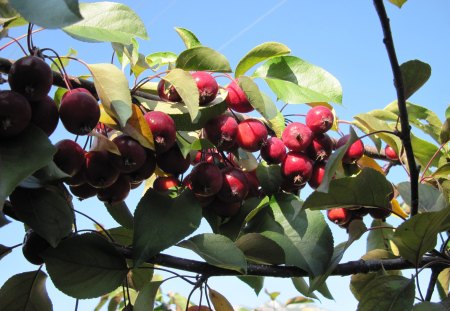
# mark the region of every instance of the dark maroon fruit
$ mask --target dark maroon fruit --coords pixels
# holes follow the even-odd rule
[[[105,188],[111,186],[118,178],[120,173],[118,169],[113,166],[110,162],[110,157],[109,152],[105,150],[99,151],[89,151],[85,156],[85,173],[87,182],[92,186],[98,188]]]
[[[162,153],[168,150],[175,144],[176,134],[176,129],[175,124],[172,118],[168,115],[162,112],[158,111],[150,111],[145,114],[144,117],[149,126],[152,133],[155,147],[156,153]]]
[[[124,175],[120,175],[116,181],[110,186],[105,188],[99,189],[98,190],[97,196],[100,201],[112,204],[118,203],[123,201],[127,197],[129,193],[131,188],[128,176]]]
[[[204,106],[208,104],[213,101],[216,97],[218,92],[219,87],[217,82],[212,75],[206,72],[198,71],[191,74],[195,81],[199,92],[199,102],[200,106]]]
[[[243,121],[239,123],[238,128],[237,136],[236,137],[238,146],[247,151],[254,152],[260,150],[263,145],[267,139],[268,132],[264,124],[260,120],[250,118]]]
[[[53,74],[49,65],[41,58],[34,56],[25,56],[13,63],[8,75],[8,80],[11,90],[18,92],[25,96],[29,101],[36,101],[44,99],[51,89],[53,81]]]
[[[281,171],[283,178],[285,178],[287,182],[293,185],[300,186],[307,182],[311,177],[313,169],[313,163],[309,157],[304,154],[291,151],[286,156],[284,160],[281,165]]]
[[[212,209],[215,214],[222,217],[232,217],[239,213],[242,203],[241,201],[232,203],[226,202],[223,201],[218,198],[216,198],[206,207]]]
[[[297,184],[294,182],[285,178],[283,178],[280,187],[280,189],[286,192],[291,193],[298,195],[300,190],[304,188],[306,185],[306,183],[298,184]]]
[[[334,117],[332,111],[328,108],[324,106],[315,106],[309,110],[305,118],[306,124],[311,130],[314,133],[324,133],[329,130],[332,126],[334,121]]]
[[[181,174],[187,171],[190,165],[190,157],[189,153],[186,158],[182,154],[180,149],[176,143],[174,146],[167,151],[156,156],[156,160],[157,166],[165,172],[170,174],[177,175]]]
[[[220,190],[217,195],[220,200],[227,203],[241,202],[247,195],[249,190],[248,181],[243,171],[237,168],[231,167],[227,167],[222,169],[223,179],[223,184]]]
[[[87,183],[86,172],[85,161],[83,161],[83,164],[77,173],[63,181],[68,185],[73,186],[79,186],[85,183]],[[85,154],[87,153],[86,151]]]
[[[59,121],[59,114],[58,109],[56,104],[52,98],[47,95],[45,98],[39,101],[35,102],[31,102],[32,115],[31,122],[40,128],[49,136],[53,133],[57,126]]]
[[[42,258],[41,253],[50,247],[50,244],[43,238],[30,228],[26,233],[24,239],[22,246],[22,251],[25,258],[31,263],[36,265],[40,265],[44,263],[44,259]]]
[[[100,118],[100,109],[96,99],[91,94],[84,91],[69,90],[61,101],[59,110],[60,118],[65,128],[71,133],[77,135],[85,135],[91,132],[96,126]]]
[[[368,212],[373,219],[385,220],[386,218],[390,216],[392,212],[392,208],[390,204],[389,208],[367,208]]]
[[[58,168],[67,174],[73,176],[80,170],[84,163],[85,159],[85,152],[79,144],[74,141],[67,139],[65,139],[60,141],[55,144],[57,151],[54,156],[53,159]]]
[[[99,189],[96,188],[87,183],[83,183],[83,184],[76,186],[69,186],[70,192],[80,200],[80,201],[88,198],[96,196],[99,190]]]
[[[210,197],[218,193],[222,187],[223,183],[223,179],[221,170],[214,164],[205,162],[201,162],[195,166],[190,174],[190,180],[191,188],[196,196],[206,197]]]
[[[172,188],[175,188],[180,187],[181,183],[180,183],[179,179],[174,176],[168,176],[166,177],[160,176],[155,179],[153,183],[153,187],[156,191],[163,192],[167,191]]]
[[[3,206],[3,211],[4,215],[5,215],[13,219],[18,221],[22,221],[17,215],[14,207],[10,201],[6,200]]]
[[[286,148],[282,140],[276,137],[270,137],[262,147],[260,152],[261,156],[267,163],[272,164],[278,164],[282,162],[286,155]]]
[[[259,187],[260,189],[260,183],[256,175],[256,172],[254,171],[249,172],[245,171],[244,173],[247,179],[249,190],[247,196],[247,198],[252,197],[259,197],[260,193]]]
[[[121,155],[112,155],[111,159],[111,163],[123,173],[130,173],[138,169],[145,163],[146,159],[146,152],[144,148],[140,145],[138,141],[127,135],[123,134],[114,138],[113,141],[116,145]]]
[[[179,94],[175,88],[171,83],[161,79],[158,84],[157,89],[158,94],[161,99],[166,101],[175,102],[179,102],[182,100]]]
[[[285,145],[289,150],[297,152],[305,151],[311,143],[313,138],[313,134],[311,130],[305,124],[298,122],[293,122],[287,125],[282,134],[282,139]]]
[[[0,138],[7,138],[15,136],[19,134],[27,127],[30,122],[32,116],[32,112],[31,107],[28,101],[25,97],[18,93],[13,91],[5,90],[0,92]]]
[[[250,103],[245,93],[244,92],[234,80],[233,82],[229,84],[226,88],[226,89],[228,93],[226,99],[229,108],[233,110],[238,112],[245,113],[250,112],[254,110],[253,106]]]
[[[135,183],[140,182],[149,178],[154,172],[156,168],[156,160],[154,152],[152,150],[145,148],[146,155],[146,159],[143,165],[141,166],[136,170],[130,173],[129,172],[130,181],[131,183]]]
[[[223,114],[215,117],[209,120],[206,124],[204,128],[205,133],[209,141],[213,143],[219,150],[228,151],[233,151],[236,145],[236,139],[238,128],[238,124],[236,120],[231,116]]]

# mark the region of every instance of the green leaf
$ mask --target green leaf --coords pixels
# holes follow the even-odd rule
[[[393,275],[382,275],[377,277],[368,284],[367,284],[361,294],[361,299],[358,305],[358,311],[373,310],[400,311],[411,310],[414,302],[415,292],[415,286],[414,279],[410,280],[401,276]]]
[[[314,299],[318,299],[318,298],[315,294],[311,292],[309,285],[307,283],[304,278],[300,277],[294,277],[296,278],[291,278],[293,284],[296,289],[302,294],[306,296]]]
[[[446,204],[445,199],[442,193],[437,189],[430,185],[426,184],[419,184],[419,189],[418,200],[419,212],[436,212],[446,208]],[[407,205],[411,206],[411,182],[401,182],[396,187],[404,201]]]
[[[33,271],[17,274],[8,279],[0,289],[0,304],[3,310],[13,311],[30,310],[49,311],[53,310],[52,303],[48,295],[46,288],[46,283],[47,275],[40,270],[36,271]]]
[[[122,227],[114,227],[116,228],[107,229],[107,231],[112,238],[113,238],[114,242],[120,245],[126,246],[130,246],[132,244],[133,238],[133,230]],[[106,233],[104,234],[105,238],[108,238],[108,235]]]
[[[442,127],[439,134],[439,142],[443,144],[444,143],[449,141],[450,139],[450,118],[447,118]]]
[[[333,179],[337,170],[342,164],[342,160],[347,150],[358,138],[356,133],[352,127],[350,127],[350,136],[347,142],[342,146],[333,152],[330,156],[326,164],[325,169],[324,175],[322,181],[320,185],[316,190],[318,192],[328,193],[330,189],[330,183]]]
[[[388,251],[392,251],[391,243],[394,233],[394,228],[387,223],[380,220],[374,219],[372,222],[370,227],[392,227],[392,229],[381,228],[375,230],[371,230],[367,238],[366,252],[370,252],[370,251],[378,249],[382,249]]]
[[[0,170],[1,174],[0,183],[0,211],[2,208],[5,200],[19,183],[24,179],[53,160],[53,156],[57,149],[52,145],[46,134],[41,130],[34,126],[30,125],[26,130],[12,140],[4,140],[0,145]],[[25,150],[33,150],[33,156],[31,161],[28,152],[22,152]]]
[[[238,85],[244,92],[248,99],[250,103],[262,116],[268,120],[275,118],[277,115],[278,110],[272,100],[265,94],[260,91],[258,85],[254,82],[252,78],[245,76],[241,76],[238,80]]]
[[[133,268],[135,269],[130,270],[127,277],[130,287],[136,290],[137,291],[141,291],[144,287],[146,285],[151,281],[153,276],[154,276],[154,266],[150,264],[146,263],[138,267]],[[128,265],[131,266],[132,264]]]
[[[130,91],[128,87],[128,81],[123,72],[115,66],[111,64],[103,63],[105,64],[89,64],[88,67],[92,75],[97,93],[105,110],[110,116],[119,121],[121,127],[125,127],[127,120],[131,117],[132,113],[131,104],[132,106]]]
[[[276,116],[267,120],[269,124],[269,127],[275,132],[275,136],[281,138],[282,136],[282,132],[284,131],[285,127],[285,119],[283,115],[280,111],[277,111],[277,112]]]
[[[94,233],[90,233],[81,235],[74,236],[64,240],[55,248],[49,248],[41,254],[45,261],[47,270],[53,282],[58,289],[64,293],[75,298],[84,299],[98,297],[112,291],[122,284],[128,272],[125,259],[123,255],[117,251],[115,247],[104,238]]]
[[[201,208],[193,193],[187,190],[183,191],[177,198],[171,198],[150,188],[141,199],[136,208],[134,219],[135,219],[133,248],[137,266],[146,259],[175,244],[193,232],[198,228],[202,217]]]
[[[403,4],[407,2],[407,0],[389,0],[390,2],[400,8],[404,5]]]
[[[315,300],[300,296],[298,296],[296,297],[290,298],[285,304],[286,306],[292,304],[299,304],[310,303],[315,302],[313,301]]]
[[[261,186],[265,193],[270,194],[277,193],[282,183],[281,169],[279,165],[270,165],[265,162],[260,162],[256,170],[256,174]]]
[[[333,238],[330,230],[321,212],[302,209],[301,203],[295,195],[280,194],[273,197],[270,202],[270,206],[273,212],[275,220],[284,230],[284,234],[294,245],[297,249],[298,253],[298,267],[307,271],[312,275],[319,275],[326,271],[333,253]]]
[[[136,13],[127,6],[123,4],[104,1],[105,2],[83,3],[80,4],[80,10],[83,17],[81,21],[64,28],[63,31],[74,38],[78,40],[89,42],[114,42],[121,43],[125,45],[131,44],[133,38],[139,37],[143,39],[148,39],[146,28],[142,21]]]
[[[72,208],[65,195],[57,188],[52,186],[42,188],[32,189],[17,187],[10,197],[11,202],[14,206],[14,210],[17,216],[43,238],[49,242],[51,246],[56,247],[61,240],[69,235],[72,231],[72,224],[74,218]]]
[[[425,140],[419,138],[414,135],[411,135],[411,142],[414,152],[414,154],[417,164],[424,168],[427,166],[430,161],[431,161],[430,167],[435,167],[439,166],[440,158],[444,156],[442,150],[438,150],[437,146]]]
[[[262,276],[237,276],[238,279],[245,283],[253,289],[256,295],[259,295],[263,287],[264,283],[264,277]]]
[[[448,207],[438,212],[433,212],[418,214],[407,220],[398,227],[394,234],[393,240],[399,250],[401,256],[416,265],[418,264],[424,254],[435,247],[437,240],[437,233],[450,229],[450,208]]]
[[[187,49],[190,49],[199,46],[201,46],[201,44],[199,40],[194,33],[189,30],[185,28],[177,27],[175,27],[175,30],[183,41]]]
[[[83,18],[82,14],[80,14],[80,9],[78,4],[78,0],[66,0],[62,1],[58,0],[43,0],[38,2],[23,0],[9,0],[10,5],[22,15],[29,22],[48,29],[66,27],[82,20]]]
[[[182,52],[178,57],[176,61],[176,67],[188,71],[200,71],[223,72],[231,72],[231,68],[229,63],[225,56],[218,52],[208,47],[200,46],[195,46],[197,47],[190,48]]]
[[[448,308],[449,306],[444,304],[443,302],[439,303],[426,302],[422,302],[415,305],[414,306],[412,310],[413,311],[446,311],[450,310]]]
[[[442,301],[443,300],[447,298],[447,294],[449,290],[450,276],[450,268],[445,268],[447,269],[442,270],[439,274],[437,282],[437,287],[439,295]]]
[[[10,253],[11,253],[12,249],[9,247],[3,246],[5,245],[0,244],[0,260],[4,257]]]
[[[262,264],[272,264],[277,265],[286,263],[285,256],[283,248],[276,242],[260,233],[247,233],[238,238],[239,239],[235,242],[237,247],[244,253],[246,258],[251,262]]]
[[[245,274],[247,270],[247,263],[243,253],[230,239],[222,235],[210,233],[204,233],[192,237],[179,243],[178,246],[192,250],[201,257],[208,263],[214,266],[237,271],[241,273]]]
[[[235,78],[239,77],[246,73],[250,68],[259,63],[270,58],[287,54],[288,54],[292,51],[285,45],[277,42],[266,42],[262,44],[255,47],[246,54],[239,62],[235,70]]]
[[[54,59],[55,63],[51,63],[51,66],[50,66],[53,71],[57,71],[59,70],[57,66],[56,67],[55,62],[59,67],[60,68],[66,68],[70,61],[71,60],[67,57],[73,57],[77,56],[78,52],[72,48],[70,48],[66,55],[65,55],[60,58],[58,58]]]
[[[314,191],[304,202],[303,208],[308,209],[321,209],[321,210],[339,207],[349,207],[357,205],[360,206],[378,208],[390,208],[390,201],[389,197],[393,191],[393,187],[383,174],[371,168],[365,168],[355,177],[347,177],[336,179],[331,181],[328,193]]]
[[[38,180],[38,184],[42,186],[57,181],[61,181],[62,179],[70,177],[69,175],[64,172],[58,167],[54,161],[51,161],[48,165],[38,170],[31,176],[28,178],[35,178]]]
[[[223,95],[219,95],[214,101],[207,106],[201,107],[199,109],[199,115],[195,122],[192,122],[191,117],[187,108],[184,104],[150,100],[135,96],[136,99],[146,108],[150,110],[161,111],[170,115],[174,121],[178,131],[191,131],[203,128],[207,121],[209,121],[212,117],[217,116],[225,112],[227,108],[227,104]]]
[[[105,203],[105,207],[107,208],[108,212],[113,218],[117,223],[124,227],[129,229],[133,229],[134,223],[133,216],[129,210],[126,203],[124,202],[120,202],[113,204]]]
[[[10,22],[20,18],[20,14],[14,9],[8,1],[4,0],[3,0],[1,1],[0,2],[0,25],[3,25],[3,27]]]
[[[386,274],[393,275],[399,275],[399,272],[395,270],[391,270],[389,271],[382,271],[367,273],[359,273],[351,275],[350,289],[355,297],[358,301],[362,299],[362,293],[367,285],[378,276]],[[372,260],[391,259],[398,258],[388,251],[380,249],[375,249],[368,252],[363,256],[362,255],[361,260]]]
[[[314,102],[329,102],[342,103],[342,89],[338,80],[328,72],[321,68],[311,64],[295,56],[279,56],[270,59],[256,70],[253,76],[263,78],[280,100],[290,104]]]
[[[351,221],[348,229],[349,235],[347,242],[341,243],[334,248],[332,257],[326,269],[322,274],[315,277],[310,275],[310,292],[317,290],[322,293],[325,297],[329,296],[332,297],[328,290],[327,290],[325,281],[326,281],[328,277],[334,270],[342,259],[345,252],[350,246],[354,241],[358,240],[367,229],[364,224],[362,220],[355,220],[357,219]],[[324,295],[323,291],[326,293]]]
[[[196,83],[194,79],[189,72],[179,69],[175,68],[170,71],[163,79],[173,85],[182,99],[188,110],[192,123],[198,117],[199,109],[199,92]]]
[[[431,75],[431,67],[430,65],[419,60],[411,60],[401,64],[400,68],[402,75],[403,79],[404,87],[405,98],[407,99],[419,89],[427,82]]]
[[[133,308],[134,311],[153,311],[154,309],[154,305],[156,296],[159,288],[162,283],[162,281],[154,281],[150,282],[146,285],[144,287],[139,293],[136,300],[134,305]]]
[[[176,54],[172,52],[157,52],[150,54],[145,57],[145,60],[149,66],[153,67],[157,67],[154,69],[157,70],[162,66],[167,65],[171,63],[175,63],[177,58]]]
[[[420,129],[431,136],[437,141],[439,141],[439,135],[442,127],[442,123],[438,116],[432,111],[424,107],[414,104],[410,102],[406,102],[406,107],[407,109],[409,122],[416,127]],[[389,120],[396,123],[399,113],[397,101],[394,101],[385,107],[383,110],[395,114]]]

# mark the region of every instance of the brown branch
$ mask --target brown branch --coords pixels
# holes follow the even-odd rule
[[[418,191],[419,171],[416,165],[410,136],[411,128],[409,123],[408,114],[406,106],[406,101],[402,73],[397,58],[391,31],[390,26],[390,22],[384,6],[383,0],[374,0],[374,4],[380,20],[384,36],[383,42],[385,44],[394,78],[394,83],[397,94],[397,98],[401,130],[399,136],[402,141],[408,162],[408,166],[410,175],[411,189],[411,216],[417,215],[418,210]]]
[[[203,275],[208,277],[213,276],[236,276],[243,275],[234,270],[230,270],[214,266],[204,262],[176,257],[164,254],[159,254],[146,261],[147,263],[159,265],[170,268],[187,271]],[[359,273],[366,273],[378,271],[382,269],[387,270],[395,270],[412,269],[416,267],[413,264],[402,258],[396,259],[368,260],[358,260],[340,264],[335,268],[331,275],[335,275],[344,276]],[[307,272],[299,268],[292,266],[281,266],[257,264],[248,264],[246,275],[253,276],[261,276],[285,278],[298,277],[304,277],[309,276]],[[418,266],[419,268],[428,265],[431,267],[439,268],[448,267],[443,262],[442,258],[436,257],[424,257]],[[127,259],[132,259],[132,249],[117,246],[117,248]]]

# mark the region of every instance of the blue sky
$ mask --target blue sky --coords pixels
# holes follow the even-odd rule
[[[227,56],[233,69],[237,64],[239,59],[255,46],[267,41],[281,42],[291,48],[293,54],[325,69],[331,73],[341,82],[343,90],[343,106],[334,105],[339,118],[349,120],[356,114],[383,107],[395,99],[395,91],[387,55],[382,40],[382,31],[372,1],[350,0],[343,1],[327,0],[319,1],[287,0],[235,1],[220,2],[203,0],[193,1],[170,0],[166,1],[121,1],[136,11],[144,21],[150,37],[149,41],[140,41],[140,51],[145,55],[159,51],[182,52],[184,45],[174,30],[176,26],[187,28],[194,32],[203,44],[218,50]],[[450,99],[449,75],[450,69],[450,2],[445,0],[425,1],[410,0],[401,10],[385,1],[390,18],[398,57],[400,63],[414,59],[419,59],[430,64],[432,68],[431,78],[423,88],[411,97],[410,101],[433,110],[442,120]],[[34,40],[39,47],[51,47],[63,55],[72,47],[78,51],[78,57],[89,63],[109,62],[112,50],[109,44],[88,44],[77,41],[57,30],[48,30],[35,35]],[[263,292],[257,298],[250,288],[234,278],[217,278],[210,281],[209,285],[224,294],[233,304],[255,307],[269,299]],[[333,277],[328,282],[335,301],[322,300],[322,307],[331,310],[355,310],[357,303],[348,289],[349,282],[348,277]],[[36,269],[22,258],[20,249],[2,259],[0,273],[0,284],[15,273]],[[89,199],[76,206],[107,227],[117,226],[97,199]],[[299,295],[288,280],[268,279],[264,286],[270,291],[281,291],[280,301]],[[18,223],[13,223],[0,230],[0,244],[13,245],[22,241],[23,227]],[[74,300],[58,292],[48,283],[50,297],[54,304],[54,310],[68,310],[73,308]],[[350,248],[343,260],[356,260],[365,253],[365,236]],[[180,281],[171,281],[164,286],[165,293],[169,290],[188,295],[189,289]],[[16,47],[12,46],[1,53],[1,57],[17,58],[22,56]],[[407,176],[400,170],[392,170],[392,182],[406,181]],[[336,244],[346,239],[345,231],[332,227]],[[136,206],[141,192],[138,188],[127,200],[129,207]],[[307,111],[306,106],[296,105],[286,108],[285,113],[303,113]],[[61,125],[51,139],[56,142],[64,137],[70,137]],[[80,310],[92,310],[97,300],[80,302]],[[173,248],[168,253],[195,258],[191,253]],[[75,75],[87,72],[75,66],[68,66],[68,72]],[[92,228],[91,222],[79,218],[79,227]],[[14,37],[25,33],[25,28],[10,32]],[[392,224],[398,223],[397,219],[388,219]],[[3,38],[0,45],[8,42]],[[202,230],[208,230],[207,226],[202,226]],[[408,277],[412,271],[403,274]],[[301,197],[306,198],[307,191]]]

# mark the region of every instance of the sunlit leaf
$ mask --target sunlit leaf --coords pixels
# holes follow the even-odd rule
[[[266,42],[259,45],[250,50],[239,62],[235,70],[235,76],[236,78],[246,73],[250,68],[259,63],[270,58],[287,54],[288,54],[292,51],[285,45],[277,42]]]
[[[450,268],[445,268],[447,269],[442,270],[439,274],[437,282],[437,287],[439,295],[442,300],[446,298],[447,298],[447,294],[449,290],[450,276]]]
[[[419,89],[427,82],[431,75],[431,66],[428,64],[416,59],[414,60],[408,61],[400,65],[400,69],[402,74],[404,86],[405,98],[407,99]]]
[[[371,230],[368,235],[367,240],[366,253],[376,249],[382,249],[387,251],[391,251],[391,241],[393,237],[394,233],[394,228],[387,223],[381,220],[374,219],[371,224],[371,228],[376,228],[378,229]],[[393,229],[383,228],[389,227]]]
[[[389,0],[390,2],[400,8],[404,5],[403,4],[407,2],[407,0]]]
[[[153,281],[151,282],[150,282],[146,285],[144,287],[139,293],[137,297],[136,301],[133,307],[133,311],[153,311],[154,309],[155,299],[159,288],[162,283],[162,281]]]
[[[208,294],[213,306],[214,306],[215,310],[222,311],[235,311],[230,303],[223,295],[216,291],[210,288],[209,287]]]
[[[321,102],[329,102],[342,103],[342,89],[338,80],[328,72],[321,68],[311,64],[295,56],[279,56],[270,59],[258,68],[255,72],[253,76],[263,78],[279,99],[287,103],[295,104],[296,103]]]
[[[16,274],[7,280],[0,289],[0,305],[3,310],[13,311],[28,310],[50,311],[53,310],[52,303],[47,293],[46,284],[47,275],[40,270],[36,271],[33,271]]]
[[[262,116],[268,120],[275,118],[277,115],[278,110],[272,100],[265,94],[261,92],[257,84],[253,80],[252,78],[246,76],[242,76],[238,79],[238,83],[240,87],[244,92],[248,99],[250,103]]]
[[[291,298],[286,301],[285,305],[296,304],[311,303],[315,301],[312,299],[300,296],[298,296],[296,297]]]
[[[28,22],[47,28],[61,28],[76,23],[83,19],[83,17],[80,11],[78,0],[67,0],[63,1],[55,0],[42,0],[38,2],[23,0],[9,0],[10,5],[22,15]],[[53,14],[48,14],[50,12]]]
[[[88,67],[93,77],[96,91],[106,112],[114,118],[118,120],[121,126],[125,127],[127,120],[132,116],[132,105],[130,91],[128,85],[128,81],[123,73],[115,65],[105,63],[103,64],[90,64]]]
[[[133,38],[138,37],[144,39],[148,39],[146,28],[142,21],[136,13],[127,6],[123,4],[104,1],[106,2],[80,3],[80,10],[83,20],[62,29],[68,34],[74,38],[82,41],[91,42],[114,42],[121,43],[125,45],[131,44]],[[48,13],[43,15],[47,17]]]
[[[193,32],[185,28],[177,27],[175,27],[175,30],[183,41],[187,49],[189,49],[197,46],[201,46],[201,44],[199,40]]]
[[[432,186],[427,184],[419,184],[419,188],[418,201],[419,212],[436,212],[446,208],[446,204],[445,199],[440,191]],[[399,192],[402,198],[407,205],[411,206],[411,182],[402,182],[397,185],[397,189]]]
[[[78,52],[72,48],[70,48],[66,55],[62,56],[59,58],[54,59],[55,63],[52,62],[50,68],[55,71],[59,71],[61,68],[65,68],[69,63],[70,61],[69,57],[73,57],[77,56]],[[58,64],[59,68],[57,66]],[[54,64],[56,63],[57,65]]]
[[[171,63],[175,63],[177,58],[176,54],[172,52],[157,52],[150,54],[145,57],[145,60],[149,66],[154,67],[156,71],[157,70],[162,66],[167,65]]]
[[[151,132],[150,128],[147,122],[144,117],[144,115],[140,108],[136,105],[132,105],[132,116],[128,119],[127,123],[123,129],[123,132],[127,134],[136,140],[144,147],[149,149],[154,150],[154,145],[153,136]]]
[[[231,72],[231,68],[229,63],[225,56],[218,52],[208,47],[200,46],[195,47],[191,48],[184,51],[179,55],[176,61],[176,67],[188,71],[200,71],[223,72]]]

